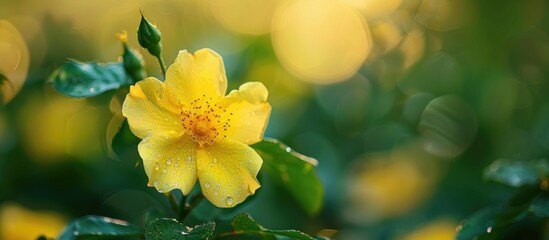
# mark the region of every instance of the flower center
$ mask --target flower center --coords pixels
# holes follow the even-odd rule
[[[203,97],[198,98],[191,102],[190,106],[184,110],[181,106],[181,118],[183,127],[186,133],[190,135],[191,139],[199,144],[200,148],[205,144],[212,144],[217,140],[226,139],[226,132],[230,125],[230,117],[233,113],[228,112],[222,107],[212,102],[212,98],[207,98],[204,94]]]

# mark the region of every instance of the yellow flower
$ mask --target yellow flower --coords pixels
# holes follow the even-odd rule
[[[244,201],[247,196],[254,194],[260,185],[256,178],[262,163],[260,156],[248,145],[261,141],[270,115],[271,107],[267,101],[268,91],[262,83],[256,82],[245,83],[225,96],[227,85],[226,75],[222,58],[211,49],[201,49],[192,54],[185,50],[180,51],[174,63],[168,68],[164,84],[152,76],[132,85],[123,106],[123,114],[128,120],[130,128],[135,135],[142,139],[138,147],[139,153],[143,160],[144,168],[149,178],[149,186],[154,186],[160,193],[179,188],[185,196],[190,192],[198,179],[204,196],[217,207],[231,207]]]

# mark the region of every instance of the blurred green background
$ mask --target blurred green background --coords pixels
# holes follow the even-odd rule
[[[1,0],[0,6],[0,70],[4,80],[0,88],[3,105],[0,109],[0,239],[34,239],[40,232],[54,238],[69,219],[90,213],[128,220],[142,226],[148,217],[170,215],[169,204],[162,195],[149,188],[131,133],[125,127],[115,141],[116,160],[108,154],[107,131],[110,120],[119,113],[124,94],[112,93],[88,99],[72,99],[55,92],[46,82],[48,76],[68,58],[102,62],[116,61],[122,49],[115,33],[128,30],[128,43],[144,55],[149,75],[160,76],[159,64],[137,44],[136,30],[140,20],[140,10],[161,29],[165,61],[170,64],[181,49],[212,48],[224,57],[230,90],[247,81],[261,81],[268,87],[273,110],[266,136],[280,139],[294,149],[319,161],[318,172],[325,188],[324,207],[319,215],[309,216],[279,187],[269,183],[263,173],[259,176],[262,186],[250,202],[230,211],[215,211],[205,206],[185,223],[193,225],[210,216],[225,218],[235,212],[248,211],[258,222],[271,229],[297,229],[313,235],[324,228],[338,229],[340,239],[453,239],[460,221],[483,207],[503,203],[516,193],[515,189],[482,180],[482,170],[497,159],[529,160],[547,157],[549,152],[549,99],[545,93],[549,86],[549,27],[548,4],[542,0],[504,1],[446,0],[206,0],[71,1]],[[530,225],[518,227],[509,233],[509,239],[539,239],[549,237],[549,225],[542,220]]]

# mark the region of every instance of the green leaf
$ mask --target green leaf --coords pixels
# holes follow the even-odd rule
[[[231,235],[252,235],[256,236],[260,239],[287,239],[309,240],[313,240],[313,238],[306,234],[299,231],[293,230],[269,230],[258,224],[255,221],[250,215],[246,213],[242,213],[234,217],[231,223],[234,231]]]
[[[101,216],[88,215],[77,219],[70,222],[60,235],[57,240],[72,240],[77,239],[98,238],[131,237],[142,237],[142,230],[136,226],[125,221]]]
[[[536,217],[549,217],[549,195],[546,193],[542,193],[533,199],[529,209]]]
[[[469,219],[463,220],[461,224],[457,227],[457,231],[456,240],[468,240],[473,239],[477,236],[492,232],[495,222],[495,218],[498,213],[500,209],[498,208],[485,208],[472,215]]]
[[[133,82],[132,78],[127,73],[122,62],[116,62],[103,64],[99,64],[94,62],[85,63],[74,60],[69,60],[58,69],[50,76],[49,81],[54,87],[58,91],[63,94],[73,97],[88,97],[95,96],[107,91],[117,89],[123,86],[131,85]]]
[[[323,188],[315,169],[317,162],[315,159],[302,155],[294,151],[289,147],[275,139],[266,139],[252,146],[262,158],[264,162],[262,167],[274,181],[281,185],[290,192],[293,197],[306,212],[311,215],[318,213],[322,206],[323,194]]]
[[[503,160],[495,160],[484,172],[484,177],[489,180],[491,180],[514,187],[520,187],[526,185],[538,185],[543,177],[544,179],[549,173],[549,162],[545,159],[523,161]]]
[[[208,222],[201,225],[198,225],[193,228],[186,227],[178,222],[174,219],[165,218],[161,218],[150,222],[145,230],[145,239],[150,240],[178,239],[195,239],[197,240],[206,239],[212,236],[215,229],[215,222]]]

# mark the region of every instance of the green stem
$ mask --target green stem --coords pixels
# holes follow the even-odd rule
[[[165,195],[168,199],[173,210],[176,214],[179,212],[180,212],[180,207],[177,202],[177,200],[174,194],[173,195],[173,191],[169,191],[171,192],[165,193]]]
[[[200,193],[192,197],[189,201],[190,202],[185,202],[185,200],[182,201],[182,205],[180,213],[178,220],[181,222],[185,219],[192,210],[193,209],[199,204],[202,199],[204,199],[204,196],[201,191]]]
[[[164,81],[166,77],[166,66],[163,59],[161,52],[156,58],[158,59],[159,64],[161,68],[162,74],[164,77]]]

